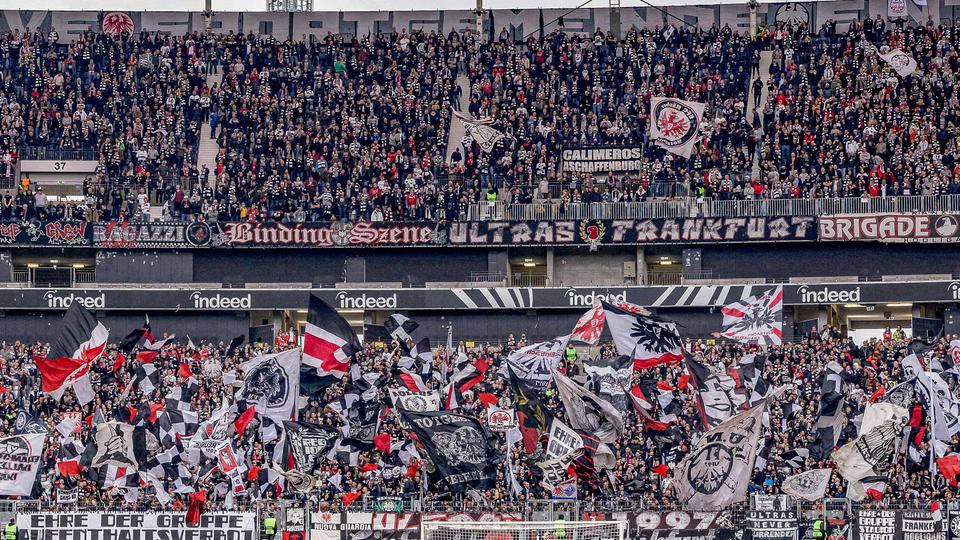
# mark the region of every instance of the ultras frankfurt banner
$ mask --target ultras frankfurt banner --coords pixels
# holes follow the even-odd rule
[[[21,514],[16,517],[21,540],[254,540],[257,536],[256,514],[248,512],[225,513],[208,513],[201,515],[199,527],[187,527],[185,512],[135,513],[43,513]]]

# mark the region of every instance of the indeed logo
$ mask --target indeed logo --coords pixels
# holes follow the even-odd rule
[[[824,287],[819,289],[811,289],[806,285],[801,285],[797,291],[800,297],[801,302],[806,303],[817,303],[854,302],[859,302],[861,297],[859,286],[852,290],[832,290],[828,287]]]
[[[190,297],[193,302],[194,309],[250,309],[252,304],[252,299],[250,294],[238,296],[229,296],[218,293],[214,295],[205,295],[200,291],[194,291]]]
[[[340,309],[395,309],[397,306],[397,294],[382,296],[368,295],[364,293],[354,297],[345,291],[341,291],[336,296]]]
[[[565,294],[568,300],[570,306],[585,307],[592,306],[601,301],[616,305],[626,303],[626,291],[622,290],[618,293],[612,291],[607,293],[603,293],[592,290],[588,292],[581,293],[572,288],[567,290]]]
[[[103,309],[106,307],[105,294],[102,293],[96,296],[85,296],[72,293],[65,295],[60,295],[53,291],[47,291],[43,297],[46,301],[49,308],[60,309],[67,309],[75,302],[88,309]]]

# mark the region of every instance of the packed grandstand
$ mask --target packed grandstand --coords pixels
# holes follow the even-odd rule
[[[878,16],[842,26],[787,19],[746,31],[679,24],[578,34],[557,26],[530,34],[404,31],[286,41],[255,33],[89,31],[65,41],[51,25],[0,35],[0,175],[8,182],[0,200],[1,228],[0,271],[12,273],[0,318],[0,490],[18,514],[41,509],[183,512],[195,526],[201,514],[255,508],[266,517],[285,508],[307,508],[329,520],[340,511],[465,511],[526,518],[533,503],[549,506],[548,519],[609,519],[613,511],[706,511],[722,530],[743,529],[750,497],[809,502],[812,539],[824,540],[824,500],[856,501],[866,508],[910,507],[939,518],[928,539],[947,534],[938,505],[953,509],[960,469],[960,350],[952,253],[935,262],[935,247],[876,248],[877,254],[912,257],[896,280],[818,268],[822,289],[785,284],[759,261],[785,253],[769,245],[735,254],[756,280],[709,283],[697,249],[667,247],[646,254],[643,242],[877,240],[836,221],[763,222],[759,233],[739,215],[727,236],[702,224],[645,234],[626,204],[612,216],[602,204],[670,202],[668,218],[698,216],[704,201],[925,198],[938,213],[960,207],[957,87],[959,26],[948,20],[914,24]],[[422,262],[388,254],[376,270],[394,294],[316,295],[305,289],[330,287],[319,277],[292,294],[292,280],[325,255],[261,253],[241,259],[189,251],[198,248],[345,246],[331,225],[412,224],[386,246],[437,249]],[[575,263],[625,247],[635,251],[612,261],[624,287],[662,285],[642,307],[613,291],[565,291],[548,325],[532,289],[552,286],[546,275],[510,274],[511,268],[536,269],[579,249]],[[26,160],[63,162],[96,161],[70,197],[18,168]],[[923,218],[882,228],[900,239],[957,236],[959,217]],[[257,266],[257,285],[288,295],[273,305],[230,295],[232,266]],[[871,300],[870,280],[894,288],[910,280],[935,282],[941,296]],[[550,229],[480,229],[477,220],[512,219],[511,209],[530,205]],[[332,238],[290,241],[256,236],[244,223],[331,231]],[[455,325],[448,307],[492,318],[509,309],[513,331],[491,336],[501,323]],[[377,281],[344,258],[336,286]],[[703,307],[686,327],[655,308]],[[435,265],[449,280],[413,278],[408,267]],[[404,288],[422,294],[423,325],[405,304]],[[438,244],[465,245],[475,236],[477,250],[446,258]],[[111,233],[142,222],[145,238],[112,240]],[[158,284],[196,292],[163,304]],[[680,274],[638,271],[646,256],[660,268],[683,264]],[[95,265],[101,285],[74,294],[88,272]],[[578,208],[590,208],[578,224],[552,225]],[[205,137],[217,143],[212,162],[199,158]],[[66,283],[41,277],[41,270],[61,271],[68,264]],[[452,306],[430,299],[434,288],[463,303]],[[184,310],[177,332],[161,323]],[[512,243],[527,250],[494,253],[492,247]],[[138,303],[114,303],[136,288]],[[291,512],[289,533],[306,530]],[[882,316],[882,328],[854,324]],[[567,539],[562,525],[543,539]],[[436,232],[465,221],[440,242]],[[569,252],[536,251],[555,242]]]

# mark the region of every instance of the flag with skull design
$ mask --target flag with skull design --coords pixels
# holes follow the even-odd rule
[[[241,365],[244,375],[243,385],[236,394],[236,401],[255,406],[257,414],[269,417],[278,422],[293,419],[299,391],[300,350],[295,348],[283,352],[255,357]]]
[[[501,458],[492,441],[491,434],[477,419],[447,411],[425,412],[417,412],[398,410],[404,421],[417,442],[421,445],[433,463],[438,474],[454,492],[462,492],[471,489],[486,489],[494,487],[496,476],[496,464],[500,462]]]

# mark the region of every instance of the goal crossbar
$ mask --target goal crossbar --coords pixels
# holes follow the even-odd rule
[[[422,540],[625,540],[627,524],[625,521],[559,521],[505,521],[483,522],[425,521],[421,523]]]

